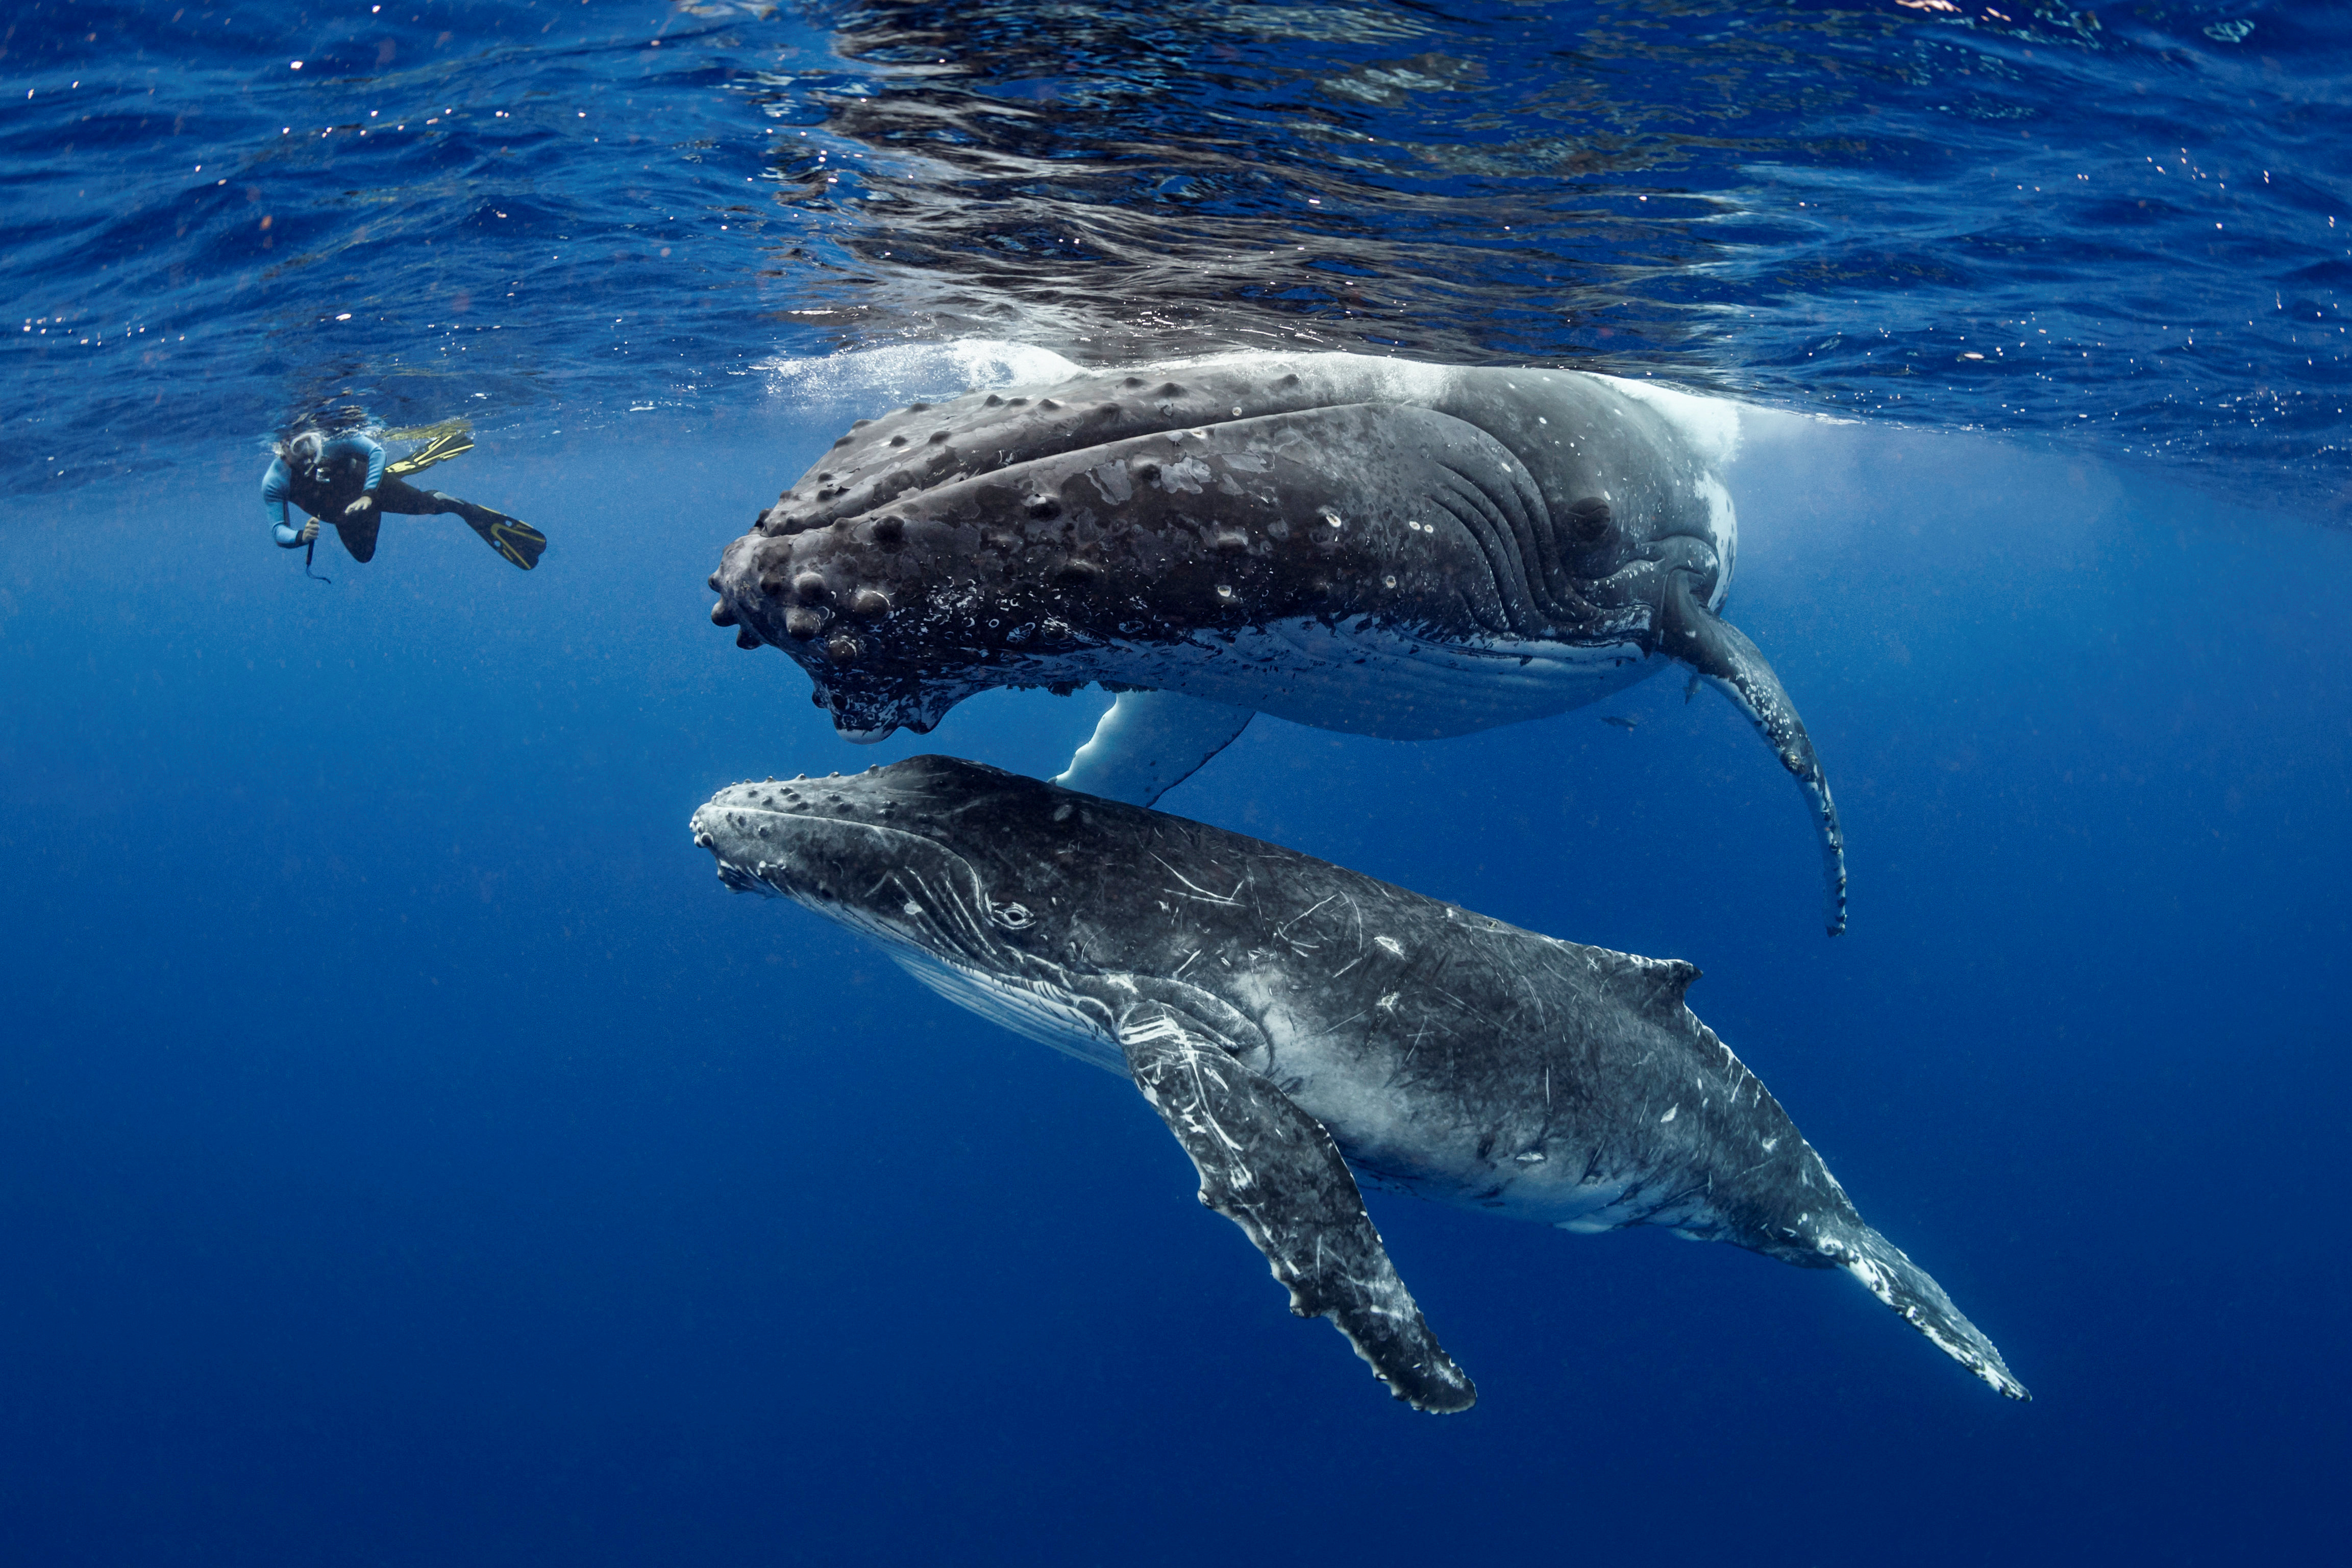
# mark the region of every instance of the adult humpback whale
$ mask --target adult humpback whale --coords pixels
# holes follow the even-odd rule
[[[1530,934],[1260,841],[952,758],[926,756],[855,776],[730,786],[694,813],[692,831],[730,888],[785,895],[873,937],[919,979],[981,1014],[1134,1080],[1197,1165],[1202,1200],[1243,1227],[1304,1315],[1328,1315],[1395,1395],[1427,1411],[1466,1409],[1475,1390],[1437,1343],[1367,1217],[1351,1171],[1426,1196],[1588,1232],[1654,1223],[1812,1268],[1843,1268],[1947,1353],[2006,1396],[2026,1397],[1997,1351],[1925,1272],[1867,1224],[1771,1095],[1682,1001],[1696,969]]]
[[[1320,727],[1399,739],[1440,737],[1556,714],[1611,694],[1677,661],[1707,678],[1748,715],[1805,790],[1820,832],[1831,933],[1844,928],[1846,889],[1841,828],[1822,770],[1797,710],[1755,644],[1717,615],[1732,574],[1737,531],[1731,500],[1686,427],[1697,400],[1581,372],[1449,368],[1345,354],[1243,354],[1129,372],[1081,373],[1050,388],[975,394],[862,422],[723,553],[711,617],[748,648],[772,643],[810,673],[815,701],[852,739],[879,739],[902,724],[925,733],[958,701],[989,686],[1108,685],[1122,694],[1060,782],[1146,805],[1231,740],[1256,710]]]

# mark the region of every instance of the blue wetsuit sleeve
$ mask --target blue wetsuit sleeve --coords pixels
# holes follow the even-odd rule
[[[283,460],[274,460],[263,481],[261,497],[265,514],[272,519],[274,539],[282,548],[294,548],[298,542],[298,530],[291,521],[289,507],[289,495],[291,475]]]
[[[364,445],[369,455],[369,469],[364,489],[372,494],[377,489],[383,476],[386,461],[385,453],[382,444],[366,436],[359,436],[355,438]]]

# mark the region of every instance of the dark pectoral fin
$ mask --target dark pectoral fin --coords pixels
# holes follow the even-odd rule
[[[1748,637],[1696,603],[1683,572],[1668,573],[1661,622],[1662,648],[1712,682],[1745,711],[1804,790],[1816,820],[1826,887],[1825,924],[1831,936],[1841,933],[1846,926],[1847,881],[1842,830],[1823,770],[1800,716],[1772,668]]]
[[[1438,1345],[1370,1220],[1355,1182],[1325,1127],[1223,1048],[1210,1031],[1163,1003],[1143,1002],[1122,1011],[1118,1029],[1132,1077],[1193,1161],[1201,1176],[1201,1201],[1237,1223],[1265,1256],[1276,1278],[1290,1289],[1295,1313],[1329,1317],[1397,1396],[1427,1412],[1466,1410],[1475,1400],[1475,1387]]]

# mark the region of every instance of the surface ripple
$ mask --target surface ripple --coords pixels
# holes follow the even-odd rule
[[[285,6],[24,5],[0,58],[26,95],[0,107],[0,253],[19,304],[0,458],[20,494],[235,441],[238,465],[275,423],[338,401],[398,424],[468,413],[485,429],[594,424],[644,407],[756,400],[776,383],[759,368],[854,348],[980,337],[1031,342],[1086,364],[1245,345],[1344,348],[1475,363],[1539,362],[1670,379],[1795,410],[2001,432],[2176,465],[2188,480],[2264,494],[2339,523],[2347,510],[2347,14],[2323,7],[2151,5],[2111,12],[1913,0],[1850,4],[1087,5],[966,1],[799,7],[403,4],[312,16]]]

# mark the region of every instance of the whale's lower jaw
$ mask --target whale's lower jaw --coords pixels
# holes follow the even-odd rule
[[[1066,991],[1045,982],[1018,983],[945,958],[921,946],[903,940],[885,940],[886,951],[907,973],[943,998],[1003,1027],[1098,1068],[1127,1077],[1129,1071],[1123,1052],[1097,1009],[1090,1010]]]
[[[1051,686],[1061,690],[1089,683],[1175,692],[1323,729],[1400,741],[1442,738],[1554,716],[1602,699],[1654,674],[1670,661],[1630,641],[1598,644],[1497,639],[1436,641],[1392,628],[1364,628],[1299,618],[1233,632],[1202,632],[1173,643],[1117,643],[941,672],[880,690],[858,674],[834,674],[809,661],[818,705],[830,709],[844,737],[863,743],[881,739],[901,724],[927,733],[958,701],[992,687]]]

